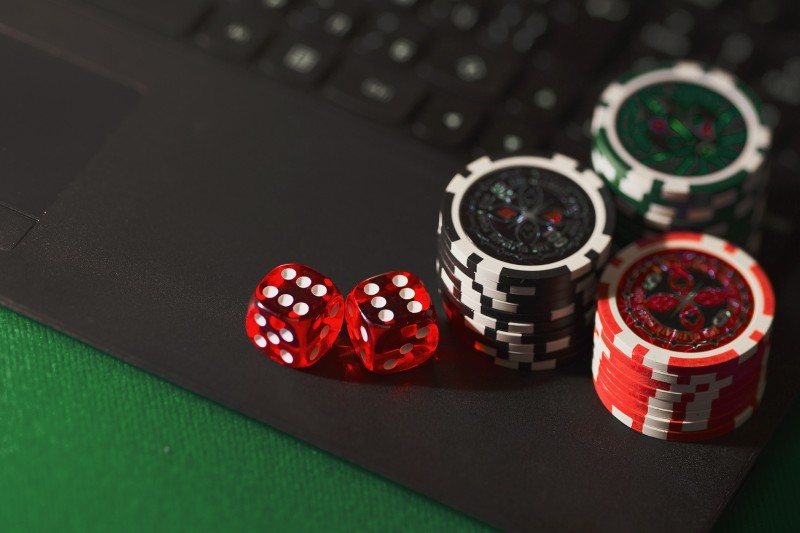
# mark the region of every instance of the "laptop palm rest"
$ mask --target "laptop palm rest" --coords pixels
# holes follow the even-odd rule
[[[10,251],[35,224],[60,193],[83,170],[139,99],[139,93],[128,86],[58,57],[54,54],[5,36],[0,36],[0,72],[4,73],[0,90],[0,251]]]

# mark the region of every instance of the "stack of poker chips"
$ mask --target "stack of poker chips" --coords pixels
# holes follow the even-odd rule
[[[595,171],[606,180],[615,196],[618,218],[615,239],[618,244],[626,244],[648,235],[674,230],[704,232],[719,236],[755,252],[759,247],[768,175],[765,166],[765,155],[771,143],[771,132],[762,119],[760,102],[746,86],[729,73],[694,62],[677,61],[625,74],[605,89],[594,112],[592,122],[593,145],[592,160]]]
[[[607,409],[619,420],[636,431],[659,439],[683,441],[696,441],[718,437],[738,427],[748,419],[760,403],[765,388],[769,343],[774,311],[774,294],[766,274],[751,256],[730,243],[707,234],[673,232],[639,241],[621,250],[610,262],[600,279],[594,339],[593,373],[596,392]]]
[[[552,369],[571,362],[589,350],[595,306],[597,275],[609,258],[614,219],[610,195],[603,181],[590,170],[578,168],[576,161],[557,154],[550,157],[519,156],[496,160],[484,157],[473,162],[449,182],[441,207],[438,240],[437,272],[442,301],[453,331],[470,349],[488,355],[499,366],[525,370]]]

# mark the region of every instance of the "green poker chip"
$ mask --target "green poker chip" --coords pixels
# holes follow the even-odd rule
[[[771,140],[771,132],[761,117],[760,104],[731,74],[693,62],[679,61],[626,76],[608,86],[602,94],[593,115],[592,128],[597,171],[625,195],[635,199],[643,199],[648,195],[662,198],[666,201],[687,201],[694,195],[709,196],[746,185],[748,176],[757,172],[763,165]]]
[[[694,62],[676,61],[624,74],[604,90],[594,111],[592,122],[592,162],[595,170],[609,185],[621,213],[632,221],[630,234],[635,234],[634,226],[639,223],[650,232],[683,229],[711,232],[743,242],[757,229],[748,224],[765,192],[767,177],[765,161],[772,133],[763,120],[760,103],[754,93],[729,73]]]

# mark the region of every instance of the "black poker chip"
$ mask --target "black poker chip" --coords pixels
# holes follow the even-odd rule
[[[475,161],[450,181],[441,205],[436,264],[440,294],[453,330],[468,348],[488,356],[503,367],[527,370],[558,368],[590,352],[595,311],[597,273],[608,260],[614,226],[614,215],[609,194],[603,181],[590,170],[581,169],[574,160],[557,154],[550,157],[523,156],[494,160],[485,157]]]

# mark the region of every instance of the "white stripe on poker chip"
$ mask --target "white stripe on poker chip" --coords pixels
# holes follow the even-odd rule
[[[522,297],[532,297],[537,295],[537,286],[519,286],[493,280],[489,280],[481,278],[480,274],[466,273],[467,268],[462,265],[456,265],[452,256],[442,256],[444,252],[440,250],[438,256],[438,260],[446,261],[448,265],[448,270],[456,275],[467,283],[475,282],[485,290],[502,296],[494,297],[498,299],[505,299],[504,297],[510,295]],[[574,283],[574,293],[576,294],[584,292],[590,283],[596,282],[596,276],[585,276],[578,281]],[[449,247],[448,241],[442,241],[441,230],[441,225],[437,230],[437,236],[442,244],[439,246]],[[549,298],[553,296],[548,290],[539,290],[539,295],[543,298]],[[604,259],[600,263],[605,263],[606,259]]]
[[[724,389],[695,393],[677,394],[673,393],[668,399],[662,399],[661,391],[655,396],[643,397],[634,395],[629,392],[622,392],[627,390],[624,379],[614,374],[613,366],[606,359],[607,353],[601,355],[596,350],[592,360],[592,370],[595,383],[599,380],[611,390],[612,386],[615,394],[623,396],[631,394],[630,399],[639,404],[643,413],[647,405],[647,411],[653,418],[675,418],[691,421],[706,419],[710,417],[721,417],[732,415],[755,399],[760,402],[766,383],[764,364],[756,379],[743,388],[737,390],[736,396],[727,395],[724,401],[718,401]],[[601,376],[600,366],[604,369]]]
[[[551,352],[533,353],[528,353],[506,352],[480,342],[476,341],[469,345],[483,353],[499,360],[502,359],[517,363],[533,363],[549,361],[556,361],[564,359],[573,359],[577,353],[573,350],[565,352],[554,357]],[[504,354],[501,358],[498,354],[500,352]]]
[[[683,367],[694,368],[701,366],[712,367],[748,358],[754,354],[762,340],[770,335],[774,313],[774,294],[766,273],[751,256],[741,249],[719,238],[704,234],[673,232],[654,238],[645,239],[622,249],[609,264],[601,276],[600,290],[607,289],[608,298],[598,300],[598,313],[609,339],[624,353],[635,353],[644,352],[643,358],[647,365],[662,371]],[[629,268],[643,257],[661,251],[672,249],[686,249],[717,257],[735,269],[749,286],[753,295],[753,317],[739,336],[723,346],[710,350],[694,352],[677,352],[656,346],[641,338],[625,324],[617,305],[616,298],[620,280]]]
[[[492,357],[494,364],[501,367],[517,370],[526,369],[533,371],[538,371],[551,370],[557,368],[559,360],[557,359],[529,362],[519,362],[500,358]]]
[[[688,394],[698,394],[702,392],[712,393],[723,389],[733,383],[733,377],[727,376],[719,380],[713,379],[703,379],[698,382],[683,384],[678,383],[670,384],[668,389],[658,389],[662,393],[661,397],[665,399],[670,399],[674,401],[681,401]],[[604,361],[609,360],[609,352],[607,348],[596,346],[593,350],[593,355]],[[703,390],[705,386],[712,384],[714,388],[707,391]],[[631,386],[641,382],[631,380]],[[621,381],[629,378],[620,377]],[[615,369],[615,375],[619,376]]]
[[[560,298],[546,293],[537,296],[534,288],[521,288],[525,289],[534,289],[526,293],[516,294],[512,292],[508,293],[480,283],[470,278],[461,269],[453,266],[449,258],[439,256],[436,260],[436,268],[457,279],[460,286],[467,286],[484,296],[512,304],[519,304],[521,300],[534,305],[541,301],[556,301]],[[596,291],[597,276],[588,276],[576,283],[574,293],[565,293],[561,300],[582,300],[586,303],[588,294],[594,295]],[[480,291],[474,289],[475,285],[480,286]],[[511,296],[514,300],[508,301]]]
[[[683,374],[671,373],[650,368],[645,362],[637,362],[638,364],[647,368],[650,372],[650,376],[644,376],[640,379],[649,379],[663,383],[671,388],[664,391],[669,392],[675,385],[677,394],[682,394],[693,391],[687,388],[684,392],[678,392],[679,386],[694,386],[707,384],[712,385],[712,389],[727,387],[732,381],[731,372],[737,370],[736,363],[729,368],[725,368],[720,371],[704,372],[704,367],[688,368]],[[603,337],[603,328],[599,317],[595,317],[594,350],[595,355],[601,354],[607,358],[609,349],[607,340]],[[633,360],[629,353],[619,349],[615,346],[620,354]],[[736,379],[740,381],[747,375],[741,375]],[[765,339],[759,348],[764,349],[763,343],[769,340]],[[743,363],[748,360],[744,358],[737,363]],[[753,356],[762,356],[757,351]],[[680,383],[681,381],[685,382],[688,376],[689,383]]]
[[[476,323],[494,330],[499,330],[507,332],[511,334],[530,334],[547,333],[552,330],[547,323],[538,323],[515,321],[508,321],[498,320],[492,317],[487,316],[473,309],[468,309],[471,315],[471,319]],[[462,303],[450,292],[444,286],[442,297],[456,302],[463,307],[467,307]],[[467,318],[459,308],[457,312]],[[586,313],[594,313],[593,309],[589,309]]]
[[[453,296],[456,297],[454,291],[458,290],[461,295],[458,299],[466,306],[472,309],[479,309],[489,307],[498,311],[508,313],[517,313],[519,308],[518,304],[509,303],[496,300],[492,300],[491,306],[486,306],[481,303],[480,298],[480,294],[467,286],[462,286],[459,290],[445,273],[440,270],[439,275],[441,280]],[[573,303],[557,309],[551,309],[543,308],[541,312],[543,316],[541,322],[553,321],[573,315],[575,311],[575,304]],[[545,313],[550,316],[544,317]]]
[[[631,394],[630,399],[641,404],[643,409],[646,403],[654,417],[673,417],[677,414],[687,420],[697,420],[714,416],[729,414],[736,409],[736,401],[741,405],[752,400],[755,396],[760,383],[766,379],[761,375],[758,380],[740,390],[736,397],[726,397],[725,403],[719,403],[719,399],[723,389],[712,390],[695,393],[677,394],[673,393],[671,400],[663,400],[657,397],[650,396],[646,398],[633,395],[625,386],[625,379],[616,374],[612,364],[607,361],[607,353],[599,354],[595,351],[592,364],[594,381],[600,379],[600,367],[603,367],[602,380],[609,390],[613,387],[615,394]],[[643,394],[639,396],[648,396]]]
[[[756,108],[750,97],[739,88],[736,81],[730,74],[718,69],[705,70],[699,63],[688,61],[679,61],[670,66],[645,72],[622,83],[614,82],[605,89],[600,98],[601,104],[595,108],[590,129],[594,135],[602,129],[606,131],[611,150],[629,169],[624,176],[619,176],[611,162],[597,160],[593,152],[593,163],[597,171],[609,179],[618,183],[618,187],[622,193],[638,201],[643,200],[645,194],[652,192],[655,183],[663,183],[662,196],[666,198],[685,199],[690,193],[691,187],[725,182],[742,170],[750,174],[757,172],[764,164],[764,151],[769,148],[771,141],[771,130],[761,122]],[[747,137],[744,148],[735,161],[726,167],[710,174],[701,176],[677,176],[658,171],[646,166],[631,155],[622,145],[616,127],[617,114],[623,103],[632,95],[644,87],[658,83],[685,82],[701,86],[717,92],[729,100],[741,113],[747,129]]]
[[[464,264],[468,263],[467,258],[474,254],[482,258],[476,269],[476,276],[490,281],[501,282],[503,278],[518,276],[524,278],[536,273],[543,281],[549,277],[563,277],[565,268],[569,273],[569,279],[578,279],[604,263],[610,249],[611,235],[604,233],[609,215],[601,191],[605,186],[603,181],[591,170],[578,171],[577,161],[560,154],[555,154],[550,158],[527,156],[510,157],[493,161],[487,157],[483,157],[467,165],[469,172],[466,176],[458,174],[449,182],[446,191],[453,194],[449,216],[458,239],[450,242],[448,248],[456,259]],[[515,167],[534,167],[552,171],[573,181],[586,193],[595,212],[595,226],[587,242],[573,254],[559,261],[542,265],[522,265],[505,262],[490,256],[475,245],[469,238],[460,220],[460,206],[466,192],[474,183],[486,175],[500,170]],[[595,264],[590,257],[593,253],[598,257]]]
[[[607,392],[602,393],[611,406],[606,406],[615,418],[630,428],[638,432],[657,439],[666,440],[678,440],[678,435],[682,435],[686,438],[695,438],[699,440],[714,438],[722,435],[728,432],[730,428],[725,428],[713,429],[709,431],[686,431],[682,432],[665,429],[661,427],[654,427],[648,424],[639,424],[634,422],[634,418],[628,414],[628,409],[612,400],[608,396]],[[731,420],[734,428],[738,428],[752,416],[753,411],[752,407],[748,407],[742,412]],[[595,388],[603,387],[602,383],[595,382]]]
[[[481,345],[485,346],[493,351],[494,356],[498,350],[506,354],[512,359],[519,357],[515,360],[524,361],[535,360],[536,356],[542,356],[570,348],[574,343],[571,337],[567,336],[562,338],[552,341],[546,343],[543,348],[539,345],[529,344],[520,344],[506,343],[507,347],[501,348],[487,344],[492,339],[487,339],[487,343],[481,343]]]
[[[486,326],[478,322],[474,319],[465,315],[463,317],[464,325],[476,333],[487,336],[487,332],[494,335],[497,341],[518,344],[522,343],[522,337],[533,335],[530,333],[516,333],[499,330]],[[554,332],[552,331],[537,332],[536,335],[547,335]],[[575,324],[579,327],[584,325],[586,323]],[[591,314],[593,314],[595,310],[590,310]],[[568,328],[569,326],[564,326]]]
[[[635,420],[653,430],[669,431],[679,433],[703,432],[708,430],[710,422],[728,421],[733,422],[735,427],[741,424],[734,421],[745,420],[752,414],[754,398],[749,404],[731,412],[712,413],[705,417],[701,417],[696,420],[671,419],[667,414],[656,412],[652,414],[650,409],[646,412],[634,412],[634,408],[619,399],[611,389],[605,388],[607,399],[611,399],[613,405],[616,399],[615,408],[627,416],[631,421]]]

